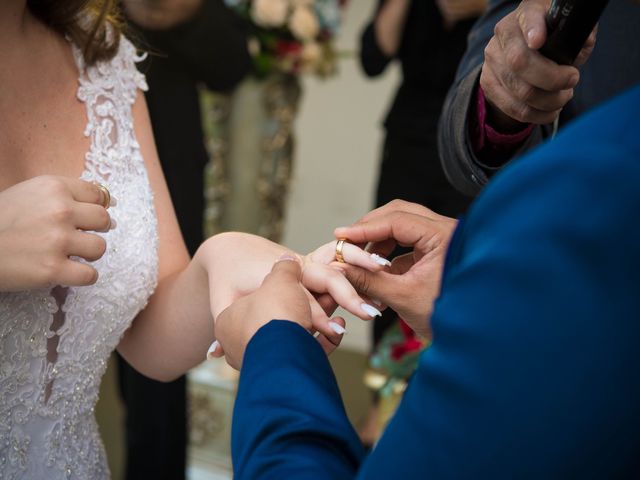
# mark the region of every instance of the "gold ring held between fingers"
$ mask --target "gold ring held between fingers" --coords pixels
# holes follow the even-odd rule
[[[340,262],[341,263],[345,263],[345,258],[344,260],[343,252],[344,244],[349,242],[347,241],[349,240],[342,238],[344,239],[339,239],[336,244],[335,257],[336,261]]]
[[[103,201],[102,205],[105,209],[109,208],[109,207],[111,203],[111,196],[109,191],[106,186],[96,182],[96,186],[102,191],[103,195]]]

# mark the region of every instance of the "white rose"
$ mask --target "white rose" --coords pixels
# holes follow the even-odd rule
[[[289,28],[295,37],[302,41],[315,39],[314,38],[318,35],[320,27],[316,16],[310,8],[300,6],[295,8],[293,13],[289,21]]]
[[[318,43],[314,42],[309,42],[304,45],[302,50],[301,57],[303,63],[312,66],[316,65],[320,59],[322,54],[322,50]]]
[[[288,0],[255,0],[252,5],[251,16],[257,25],[269,28],[279,27],[285,24],[288,11]]]

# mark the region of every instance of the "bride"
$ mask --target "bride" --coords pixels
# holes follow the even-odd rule
[[[131,365],[149,377],[169,381],[202,361],[209,345],[215,340],[214,320],[233,300],[254,290],[286,249],[258,237],[232,232],[206,240],[191,261],[184,246],[157,157],[144,99],[145,80],[134,65],[140,59],[131,43],[121,36],[112,1],[68,0],[5,0],[0,3],[0,153],[0,477],[4,479],[104,479],[110,476],[94,416],[99,386],[109,355],[116,347]],[[340,342],[344,320],[327,317],[322,308],[333,308],[335,301],[360,318],[369,319],[380,312],[355,293],[333,262],[336,244],[332,241],[304,258],[304,277],[319,339],[328,351]],[[376,271],[386,262],[350,245],[345,245],[345,260]]]

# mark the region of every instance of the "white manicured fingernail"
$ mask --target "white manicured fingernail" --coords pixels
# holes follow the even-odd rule
[[[332,330],[338,334],[341,335],[345,333],[346,333],[346,329],[337,323],[333,322],[329,322],[329,325]]]
[[[218,348],[220,344],[219,343],[216,339],[211,345],[208,350],[207,353],[207,359],[211,360],[209,359],[215,358],[214,354]]]
[[[117,223],[115,219],[111,217],[110,220],[110,228],[108,229],[112,230],[116,228],[117,227]]]
[[[110,206],[113,207],[117,206],[117,199],[113,196],[111,194],[110,201]]]
[[[370,255],[373,260],[379,265],[384,266],[391,266],[391,262],[388,260],[382,257],[377,254],[374,253]]]
[[[380,311],[374,307],[366,303],[362,303],[364,304],[361,304],[361,309],[368,315],[373,318],[373,317],[380,316],[382,315]]]

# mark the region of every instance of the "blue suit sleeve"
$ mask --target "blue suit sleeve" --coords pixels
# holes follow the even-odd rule
[[[333,375],[319,345],[297,325],[273,321],[256,334],[246,352],[234,421],[233,450],[237,478],[336,479],[357,477],[363,479],[640,478],[640,350],[637,345],[640,337],[640,226],[636,220],[640,197],[640,138],[637,133],[640,87],[598,112],[575,123],[549,144],[506,168],[480,196],[451,244],[441,292],[432,317],[434,339],[431,348],[425,352],[399,408],[380,441],[358,470],[363,451],[344,413]]]
[[[479,197],[450,247],[442,290],[432,317],[434,342],[424,355],[394,419],[361,471],[361,478],[428,478],[432,479],[511,478],[640,478],[640,378],[638,374],[640,319],[640,227],[636,221],[640,195],[640,143],[637,138],[637,118],[640,90],[633,97],[623,97],[599,115],[586,119],[537,151],[507,168]]]
[[[364,450],[356,433],[347,418],[336,381],[327,358],[317,341],[300,326],[292,322],[274,320],[259,330],[246,348],[234,412],[232,434],[232,452],[235,479],[345,479],[354,477],[364,456]]]

